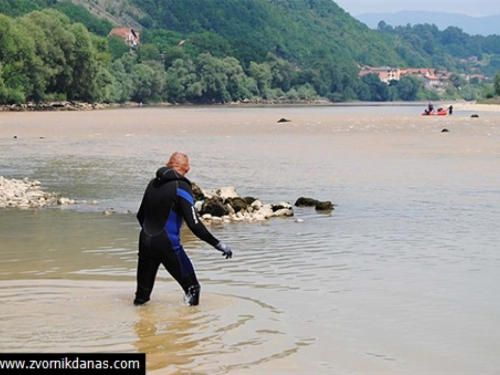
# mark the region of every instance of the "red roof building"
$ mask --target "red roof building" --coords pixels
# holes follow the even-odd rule
[[[140,36],[138,32],[131,28],[113,28],[108,35],[109,36],[118,36],[122,38],[129,46],[133,47],[139,44],[140,42]]]

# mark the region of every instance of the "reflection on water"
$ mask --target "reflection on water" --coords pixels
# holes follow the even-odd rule
[[[326,373],[393,374],[448,373],[492,374],[499,368],[500,329],[497,324],[500,309],[498,276],[500,265],[498,221],[500,217],[500,178],[498,172],[500,125],[496,116],[486,113],[472,123],[468,113],[433,119],[414,115],[415,107],[317,108],[186,108],[120,110],[86,113],[36,114],[40,133],[32,134],[21,124],[36,120],[28,114],[2,117],[0,124],[0,174],[10,178],[29,177],[73,199],[99,200],[100,204],[40,210],[0,210],[0,302],[3,308],[0,323],[0,351],[96,351],[147,352],[148,371],[160,373]],[[192,156],[192,180],[205,189],[234,185],[240,194],[258,197],[265,202],[293,201],[300,196],[332,201],[338,207],[330,214],[319,214],[312,208],[295,208],[295,218],[281,218],[259,223],[234,223],[209,228],[235,250],[234,259],[228,260],[185,230],[182,235],[203,287],[200,307],[184,307],[181,290],[163,269],[159,273],[151,303],[138,309],[132,305],[137,254],[138,225],[134,215],[147,182],[173,150],[183,150]],[[4,135],[17,120],[17,139]],[[73,132],[51,135],[50,130],[71,126]],[[100,213],[111,206],[118,213],[107,216]],[[292,118],[291,123],[276,124],[280,117]]]
[[[183,304],[180,294],[163,290],[155,301],[146,306],[136,307],[130,303],[130,291],[134,289],[131,282],[62,280],[43,279],[0,282],[0,296],[3,306],[0,327],[3,337],[9,339],[0,341],[0,350],[6,352],[136,352],[147,353],[147,371],[161,370],[162,374],[185,374],[210,372],[216,374],[249,367],[284,357],[296,352],[300,346],[308,345],[307,341],[294,342],[285,332],[277,317],[278,311],[258,301],[206,293],[200,307],[188,307]]]

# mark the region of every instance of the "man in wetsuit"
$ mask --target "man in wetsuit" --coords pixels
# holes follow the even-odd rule
[[[137,215],[141,228],[139,240],[139,246],[137,274],[137,287],[134,301],[134,305],[141,305],[149,301],[160,264],[162,264],[182,288],[185,294],[185,302],[189,305],[199,305],[200,287],[193,266],[180,241],[180,233],[183,220],[198,238],[208,243],[221,252],[227,259],[232,257],[232,250],[212,235],[200,220],[195,209],[191,182],[185,176],[190,169],[188,156],[182,153],[174,152],[165,166],[157,170],[156,176],[147,186]]]

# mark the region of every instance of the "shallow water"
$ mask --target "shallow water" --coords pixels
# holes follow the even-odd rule
[[[484,113],[472,120],[468,111],[455,111],[453,116],[430,118],[420,116],[419,107],[404,106],[240,108],[225,107],[120,109],[93,112],[0,114],[0,176],[37,179],[48,189],[79,200],[97,200],[100,204],[38,210],[0,209],[0,352],[19,351],[147,352],[148,373],[229,373],[420,374],[424,373],[493,374],[500,368],[500,300],[500,262],[498,222],[500,218],[500,121],[496,113]],[[190,178],[205,190],[234,185],[241,195],[251,195],[271,204],[283,200],[293,203],[300,195],[334,202],[337,206],[331,214],[319,214],[312,208],[295,208],[295,218],[275,219],[260,223],[233,223],[209,228],[234,249],[235,257],[229,261],[185,231],[182,236],[202,284],[202,301],[200,307],[183,307],[180,289],[162,269],[150,304],[136,309],[131,303],[134,287],[138,226],[134,216],[146,183],[174,150],[186,151],[191,157]],[[107,216],[101,213],[111,207],[118,213]],[[292,122],[276,123],[282,116]]]

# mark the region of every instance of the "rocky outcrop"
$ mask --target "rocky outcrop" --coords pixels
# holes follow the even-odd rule
[[[296,200],[296,201],[294,205],[297,207],[315,207],[316,211],[330,211],[334,210],[334,204],[330,201],[321,201],[311,198],[301,197]]]
[[[207,223],[216,223],[236,221],[259,221],[266,220],[273,217],[278,217],[282,216],[289,217],[294,215],[293,207],[287,202],[281,202],[270,204],[265,204],[259,199],[252,197],[241,197],[234,187],[224,187],[214,190],[205,192],[195,184],[192,184],[196,202],[195,207],[203,221]]]
[[[23,208],[38,208],[52,206],[71,205],[76,203],[76,201],[68,198],[62,197],[58,194],[43,191],[40,182],[36,180],[29,180],[27,177],[21,180],[13,179],[7,179],[0,175],[0,208],[12,207]]]
[[[0,112],[15,112],[38,111],[72,111],[93,110],[102,109],[108,106],[104,104],[94,103],[73,102],[64,101],[60,102],[36,103],[17,104],[0,106]]]
[[[244,197],[240,196],[234,187],[224,187],[210,191],[205,191],[193,183],[193,190],[195,202],[195,208],[204,222],[208,224],[214,224],[226,222],[245,221],[261,221],[276,217],[294,217],[294,211],[292,205],[285,201],[268,204],[263,203],[260,199],[248,196]],[[96,201],[89,203],[85,201],[77,201],[73,199],[62,197],[58,194],[44,191],[39,181],[26,178],[21,180],[15,179],[7,179],[0,175],[0,208],[8,208],[13,207],[27,209],[80,204],[97,204]],[[326,211],[333,210],[334,206],[330,201],[323,202],[309,198],[299,198],[294,205],[299,207],[310,206],[315,206],[317,211]],[[102,212],[106,215],[115,214],[115,210],[111,208]]]

